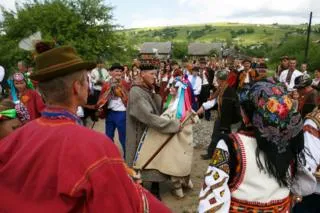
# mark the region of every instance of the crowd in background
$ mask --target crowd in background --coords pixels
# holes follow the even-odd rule
[[[217,154],[216,150],[225,150],[225,143],[221,144],[221,134],[225,135],[232,133],[231,125],[241,121],[240,108],[243,92],[248,87],[260,82],[270,82],[260,87],[270,87],[270,91],[260,89],[272,98],[283,93],[282,89],[278,89],[277,84],[287,92],[285,98],[280,97],[279,102],[288,102],[286,108],[290,104],[290,109],[284,108],[275,109],[270,106],[270,111],[279,112],[280,117],[289,113],[299,113],[303,119],[318,109],[320,98],[319,94],[320,86],[320,68],[313,72],[309,70],[307,64],[301,62],[300,71],[298,67],[298,61],[293,57],[283,56],[275,71],[269,70],[263,57],[228,60],[215,58],[199,58],[193,61],[185,59],[180,63],[172,60],[158,61],[156,65],[142,61],[134,60],[131,66],[115,63],[106,68],[103,61],[98,61],[95,68],[87,71],[88,87],[89,89],[87,103],[79,106],[77,114],[82,120],[81,124],[87,126],[89,117],[94,123],[100,118],[105,119],[105,133],[112,140],[114,139],[115,129],[118,133],[124,159],[132,150],[128,150],[126,126],[128,115],[126,114],[131,86],[147,82],[147,77],[141,78],[142,68],[151,65],[156,72],[150,81],[150,87],[153,93],[160,95],[162,99],[161,108],[165,108],[169,96],[178,79],[182,79],[190,84],[192,89],[192,108],[200,117],[209,121],[213,118],[210,113],[213,109],[218,111],[218,116],[215,120],[214,130],[211,137],[211,141],[206,154],[202,155],[203,159],[210,159]],[[0,108],[0,139],[4,138],[21,126],[35,119],[39,118],[46,105],[46,96],[38,92],[38,82],[32,81],[29,77],[34,70],[25,66],[23,62],[19,62],[15,73],[5,79],[5,68],[0,66],[1,99]],[[201,209],[216,208],[218,203],[207,202],[208,193],[204,187],[200,195],[203,199],[200,203]],[[154,184],[151,189],[152,193],[160,199],[159,185]],[[279,182],[283,181],[283,176],[275,174],[274,170],[270,169],[271,173],[277,177]],[[259,107],[264,111],[268,102],[259,102]],[[224,168],[217,174],[222,176],[229,171]],[[314,150],[311,154],[318,157],[320,150]],[[313,197],[311,203],[318,199],[318,195]],[[217,168],[215,164],[211,164],[213,171]],[[16,116],[10,109],[16,109]],[[11,120],[1,119],[5,117]],[[278,123],[282,129],[281,122]],[[271,91],[274,96],[270,96]]]

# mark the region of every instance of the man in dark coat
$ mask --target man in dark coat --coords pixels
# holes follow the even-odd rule
[[[221,134],[229,134],[231,131],[231,125],[240,121],[240,108],[239,104],[238,97],[234,88],[230,87],[227,82],[228,72],[224,70],[222,71],[218,71],[217,76],[217,80],[219,86],[214,96],[214,99],[207,102],[203,104],[201,108],[199,109],[198,114],[202,114],[204,110],[211,109],[217,102],[218,106],[218,117],[215,122],[210,144],[208,147],[207,154],[202,155],[202,159],[210,159],[213,153],[220,137],[221,139]]]

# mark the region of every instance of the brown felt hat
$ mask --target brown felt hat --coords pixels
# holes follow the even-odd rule
[[[62,76],[83,70],[90,70],[96,67],[96,64],[92,62],[87,62],[82,60],[77,54],[74,48],[69,46],[64,46],[52,49],[51,49],[42,53],[37,56],[35,60],[36,68],[35,72],[29,77],[33,80],[41,82],[46,81]]]

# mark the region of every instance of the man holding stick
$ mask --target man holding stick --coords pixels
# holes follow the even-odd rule
[[[129,167],[133,167],[134,158],[139,144],[145,130],[149,127],[156,129],[163,133],[174,133],[179,132],[181,126],[179,121],[160,117],[161,111],[161,105],[162,101],[160,96],[154,93],[154,86],[157,70],[151,65],[141,65],[141,82],[132,86],[129,95],[129,99],[127,109],[127,127],[126,131],[127,135],[126,146],[126,161]],[[156,170],[142,170],[142,180],[146,182],[152,182],[151,188],[151,192],[160,199],[159,182],[165,181],[170,177]]]

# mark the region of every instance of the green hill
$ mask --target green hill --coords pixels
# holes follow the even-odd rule
[[[300,37],[306,35],[307,28],[307,24],[295,25],[279,25],[277,24],[269,25],[247,24],[233,23],[216,23],[212,24],[194,25],[148,28],[132,29],[119,31],[124,33],[131,38],[138,44],[148,41],[162,41],[185,42],[224,42],[230,44],[245,45],[245,46],[265,43],[272,46],[277,46],[288,37]],[[312,35],[312,40],[320,40],[320,32],[314,31]],[[313,26],[317,31],[320,27],[319,24]]]
[[[156,42],[173,41],[173,58],[180,59],[187,54],[187,44],[193,42],[221,42],[225,43],[227,47],[232,47],[249,56],[257,56],[262,55],[270,59],[269,63],[274,67],[279,61],[279,57],[284,55],[295,56],[299,62],[303,62],[307,33],[307,24],[293,25],[281,25],[276,23],[271,25],[255,24],[227,23],[214,23],[210,24],[188,25],[182,26],[160,27],[133,29],[119,30],[118,33],[124,34],[130,42],[129,43],[137,49],[144,42]],[[313,25],[310,41],[309,59],[308,61],[313,69],[320,66],[320,62],[318,59],[320,56],[320,25]]]

